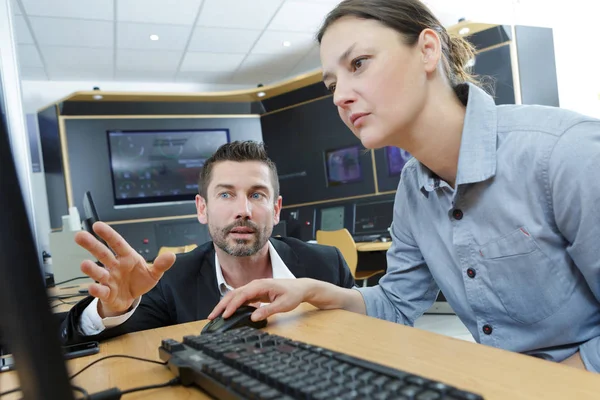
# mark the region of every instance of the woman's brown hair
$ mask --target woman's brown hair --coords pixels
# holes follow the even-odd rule
[[[428,28],[434,30],[439,35],[442,49],[442,63],[447,76],[453,87],[468,82],[478,84],[476,77],[470,73],[469,61],[475,57],[473,46],[460,36],[451,36],[429,9],[421,0],[345,0],[340,3],[329,13],[318,32],[317,39],[320,44],[326,31],[334,22],[343,17],[350,16],[359,18],[376,20],[388,27],[393,29],[400,33],[406,44],[410,46],[415,45],[421,32]]]

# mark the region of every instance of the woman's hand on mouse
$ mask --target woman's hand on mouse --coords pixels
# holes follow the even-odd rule
[[[81,271],[99,283],[89,285],[89,294],[99,299],[98,310],[101,317],[107,317],[121,315],[126,312],[137,298],[151,290],[175,261],[175,255],[171,253],[165,253],[155,259],[153,265],[148,265],[142,256],[135,251],[116,231],[106,224],[101,222],[96,222],[93,226],[94,232],[103,239],[114,252],[114,254],[107,247],[88,232],[78,232],[75,237],[76,243],[94,255],[106,268],[100,267],[90,260],[85,260],[81,265]]]
[[[212,320],[221,314],[225,319],[234,313],[236,309],[245,304],[249,304],[258,302],[267,303],[254,312],[251,317],[253,321],[263,320],[274,314],[294,310],[301,302],[307,302],[320,309],[330,309],[341,308],[365,314],[366,310],[363,299],[359,292],[352,289],[341,288],[329,283],[307,278],[298,279],[265,279],[255,280],[246,285],[229,292],[223,298],[215,307],[207,318]]]

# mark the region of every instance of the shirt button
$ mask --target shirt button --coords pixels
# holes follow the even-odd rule
[[[476,276],[476,271],[474,269],[470,268],[468,270],[467,268],[467,273],[468,277],[473,278]]]
[[[455,219],[457,220],[461,220],[463,217],[463,212],[459,209],[455,209],[452,214]]]
[[[493,328],[489,325],[485,324],[482,328],[483,333],[487,335],[489,335],[493,332]]]

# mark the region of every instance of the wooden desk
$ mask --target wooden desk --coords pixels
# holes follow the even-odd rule
[[[387,242],[358,242],[356,243],[356,247],[357,251],[362,252],[385,251],[387,251],[391,246],[391,241]]]
[[[600,391],[600,375],[531,357],[468,342],[340,310],[318,311],[308,305],[302,305],[296,311],[271,317],[266,331],[336,350],[452,384],[461,388],[482,394],[487,400],[496,399],[526,400],[533,399],[598,399]],[[173,376],[166,367],[127,359],[109,359],[94,366],[75,379],[74,383],[85,388],[90,394],[114,386],[124,389],[169,381]],[[158,347],[162,338],[180,339],[186,334],[198,334],[206,321],[190,323],[135,333],[101,343],[100,354],[68,361],[68,368],[73,373],[97,358],[111,354],[126,354],[158,359]],[[127,395],[126,399],[204,399],[209,398],[196,388],[172,387]],[[4,391],[16,386],[16,373],[0,373],[0,387]],[[6,396],[7,400],[19,398]]]
[[[48,290],[48,296],[59,296],[63,299],[53,299],[50,304],[53,313],[57,313],[66,312],[70,310],[74,304],[86,297],[87,297],[87,294],[81,294],[77,291],[81,289],[87,289],[90,283],[79,284],[76,283],[72,284],[66,284],[61,287],[53,287]]]

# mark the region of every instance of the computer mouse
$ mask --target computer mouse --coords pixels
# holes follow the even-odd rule
[[[245,305],[238,308],[230,317],[226,319],[220,316],[214,319],[204,326],[200,334],[217,333],[222,333],[239,327],[248,326],[258,329],[265,327],[267,324],[267,320],[255,321],[251,321],[251,315],[257,308],[249,305]]]

